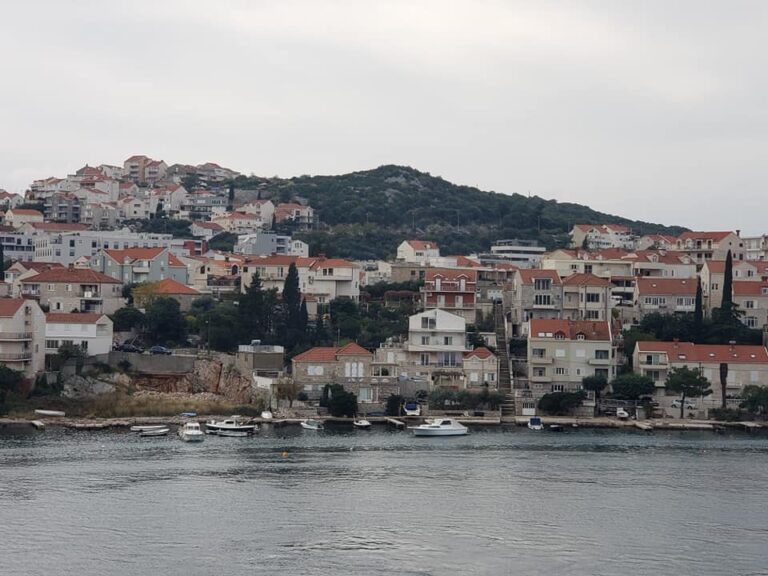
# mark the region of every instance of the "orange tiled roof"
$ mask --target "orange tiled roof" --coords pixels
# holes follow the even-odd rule
[[[120,284],[119,281],[99,272],[86,268],[62,268],[51,268],[42,271],[38,274],[22,281],[23,284],[30,283],[36,284],[45,282],[54,283],[77,283],[100,284]]]
[[[349,343],[344,346],[338,349],[336,353],[337,356],[342,355],[364,355],[371,356],[372,354],[367,350],[355,343]]]
[[[43,214],[37,210],[31,209],[20,209],[12,209],[8,211],[11,212],[15,215],[32,216],[38,216],[43,217]]]
[[[127,258],[130,260],[152,260],[159,256],[166,249],[161,247],[156,247],[154,248],[138,248],[116,249],[105,249],[104,252],[116,261],[122,263]]]
[[[530,285],[534,284],[534,281],[538,279],[550,279],[553,285],[560,285],[561,281],[560,277],[556,270],[542,269],[519,269],[517,273],[520,277],[523,284]]]
[[[199,295],[200,293],[196,290],[188,286],[170,278],[166,278],[151,285],[154,293],[159,294],[184,295]]]
[[[25,300],[21,298],[0,298],[0,317],[12,317],[16,314],[19,309],[25,302]]]
[[[463,355],[465,358],[474,357],[472,356],[482,359],[486,359],[495,355],[491,351],[484,347],[478,347],[471,351],[464,352]]]
[[[575,273],[563,279],[563,284],[566,285],[595,286],[612,286],[611,282],[604,278],[599,277],[593,274],[585,273]]]
[[[642,353],[651,353],[655,352],[666,353],[672,363],[684,363],[688,361],[692,363],[704,362],[715,363],[768,363],[768,352],[765,347],[754,345],[718,345],[696,344],[685,342],[662,342],[638,341],[637,346],[638,351]]]
[[[719,241],[734,233],[730,231],[720,231],[698,232],[692,231],[694,232],[686,232],[680,235],[679,238],[682,242],[689,239],[694,240],[708,240]]]
[[[636,284],[639,294],[644,295],[668,295],[695,296],[697,288],[697,279],[691,279],[663,278],[645,277],[638,277]]]
[[[46,313],[46,323],[83,324],[93,324],[99,321],[99,320],[106,315],[98,313]]]
[[[732,283],[733,295],[736,296],[764,296],[768,295],[768,282],[758,281],[739,280],[739,281],[734,280]]]
[[[417,240],[405,240],[413,249],[418,250],[435,250],[439,249],[439,245],[435,242],[431,241]]]
[[[432,268],[426,270],[425,281],[432,282],[438,277],[442,280],[451,281],[458,281],[463,278],[470,283],[476,283],[477,279],[477,272],[474,270],[441,268]]]
[[[553,334],[545,337],[554,337],[554,335],[560,333],[568,340],[575,340],[579,334],[583,334],[585,340],[602,341],[608,341],[611,339],[610,334],[610,328],[608,322],[604,321],[579,321],[548,319],[532,319],[530,322],[530,337],[542,337],[541,334]]]

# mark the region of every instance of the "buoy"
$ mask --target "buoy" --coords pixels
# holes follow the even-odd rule
[[[288,456],[288,452],[287,451],[283,451],[282,453],[282,457],[285,458],[289,457]]]

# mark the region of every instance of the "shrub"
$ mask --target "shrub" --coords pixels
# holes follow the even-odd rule
[[[552,415],[567,415],[575,408],[580,405],[586,396],[586,393],[582,390],[575,392],[556,392],[545,394],[539,401],[538,408]]]
[[[400,416],[400,411],[404,398],[400,395],[392,394],[387,398],[386,405],[386,412],[387,416]]]

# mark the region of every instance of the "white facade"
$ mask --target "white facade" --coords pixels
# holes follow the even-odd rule
[[[46,315],[45,335],[45,345],[46,353],[51,354],[55,353],[61,345],[68,343],[79,346],[88,356],[109,353],[112,348],[113,338],[113,322],[107,315],[82,313],[78,314],[56,313],[50,313]]]

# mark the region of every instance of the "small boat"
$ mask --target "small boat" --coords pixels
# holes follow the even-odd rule
[[[442,419],[436,419],[418,426],[409,428],[413,431],[414,436],[453,436],[466,435],[468,432],[468,428],[453,419],[444,418]]]
[[[263,411],[262,413],[261,411],[261,416],[262,420],[267,421],[271,421],[273,418],[273,413],[270,411]]]
[[[412,416],[417,417],[421,415],[421,406],[416,402],[407,402],[404,407],[405,416]]]
[[[179,414],[179,416],[184,417],[192,418],[197,416],[197,413],[195,412],[183,412]]]
[[[198,422],[188,422],[179,427],[178,434],[181,439],[188,442],[199,442],[204,440],[204,435]]]
[[[240,432],[245,434],[237,434],[240,435],[245,435],[254,433],[258,428],[256,424],[248,423],[240,416],[233,416],[228,419],[220,421],[209,420],[206,424],[206,433],[222,435],[221,433],[225,431],[230,432]]]
[[[543,429],[543,425],[540,417],[531,417],[529,420],[527,425],[529,429],[534,430],[541,430]]]
[[[168,427],[165,425],[135,425],[130,427],[130,431],[135,432],[140,432],[151,431],[166,428]]]
[[[140,437],[148,437],[165,436],[169,433],[170,429],[167,427],[162,427],[160,428],[140,431]]]
[[[219,436],[230,437],[246,437],[251,436],[252,432],[237,430],[230,430],[223,429],[214,433]]]
[[[552,424],[549,426],[549,430],[553,432],[563,432],[564,429],[562,425],[556,424]]]
[[[361,419],[359,420],[354,420],[352,425],[356,428],[361,429],[370,429],[371,427],[371,422],[365,419]]]
[[[65,412],[61,411],[40,409],[37,409],[33,411],[39,415],[43,416],[56,417],[61,417],[65,416]]]
[[[322,422],[317,420],[311,419],[307,419],[300,422],[301,427],[308,430],[320,430],[325,428]]]
[[[624,420],[629,418],[629,413],[625,410],[622,408],[617,408],[616,414],[617,418]]]

